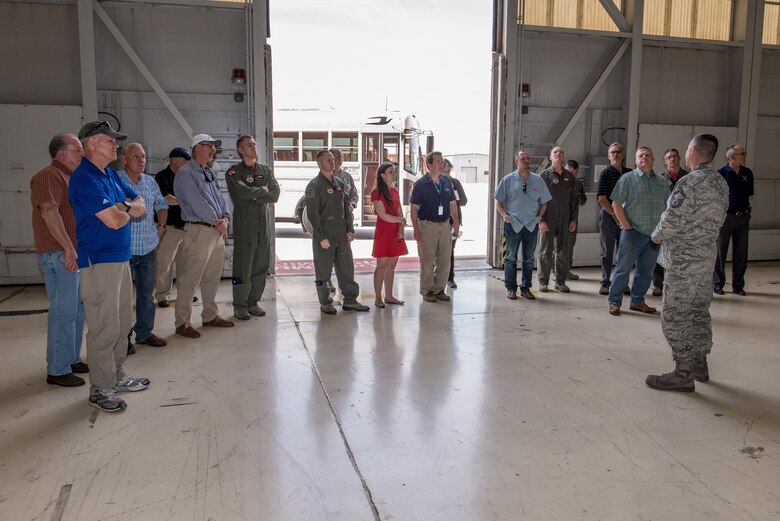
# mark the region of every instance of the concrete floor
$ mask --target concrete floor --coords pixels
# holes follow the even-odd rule
[[[171,342],[165,349],[143,347],[125,364],[131,373],[152,378],[149,390],[125,396],[130,407],[121,414],[106,414],[87,406],[87,388],[66,389],[45,385],[44,345],[47,331],[43,287],[0,288],[0,451],[0,520],[156,521],[461,520],[605,521],[692,520],[724,521],[780,519],[780,360],[779,337],[780,263],[756,263],[748,269],[747,299],[729,294],[714,301],[715,345],[711,359],[712,381],[690,394],[662,393],[645,388],[644,376],[673,366],[656,317],[627,312],[620,317],[608,316],[605,297],[598,296],[598,270],[583,268],[569,295],[550,292],[531,302],[506,300],[500,271],[460,271],[452,303],[424,304],[417,293],[417,273],[399,273],[396,286],[406,305],[324,317],[319,313],[311,276],[278,277],[269,285],[266,317],[239,324],[231,330],[205,330],[198,341],[173,336],[173,309],[159,310],[155,332]],[[230,316],[230,283],[224,280],[219,294],[223,316]],[[370,274],[359,274],[364,301],[374,307]]]

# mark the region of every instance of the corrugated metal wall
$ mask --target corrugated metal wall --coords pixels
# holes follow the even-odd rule
[[[525,4],[525,23],[530,25],[549,26],[592,30],[617,31],[617,28],[598,0],[528,0]],[[615,4],[619,6],[619,0],[613,0]]]
[[[780,5],[773,5],[765,4],[763,38],[763,43],[769,45],[780,45]]]

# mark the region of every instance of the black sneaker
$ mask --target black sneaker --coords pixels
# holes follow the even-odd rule
[[[725,293],[722,288],[721,286],[715,285],[713,289],[713,292],[716,294],[721,295],[725,295]]]
[[[609,295],[610,287],[610,285],[608,284],[601,284],[599,291],[599,294],[602,295]]]

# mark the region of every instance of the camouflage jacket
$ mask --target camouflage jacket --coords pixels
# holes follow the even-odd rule
[[[696,169],[678,180],[658,224],[652,234],[652,239],[661,244],[658,262],[667,269],[686,265],[701,264],[707,266],[711,270],[715,263],[717,238],[725,217],[728,204],[728,186],[719,173],[708,164],[702,164]]]

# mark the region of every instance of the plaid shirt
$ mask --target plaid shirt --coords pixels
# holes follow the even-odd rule
[[[130,219],[131,255],[136,256],[146,255],[157,247],[159,240],[157,232],[157,225],[154,221],[154,212],[159,210],[168,209],[168,205],[164,199],[154,178],[146,174],[141,174],[141,178],[138,184],[132,181],[124,169],[118,173],[126,183],[142,197],[145,203],[146,209],[145,216]]]
[[[667,180],[654,172],[650,175],[646,175],[638,168],[621,176],[611,194],[612,199],[621,203],[628,219],[634,229],[646,235],[652,234],[662,214],[666,208],[666,203],[670,193],[670,189]]]

